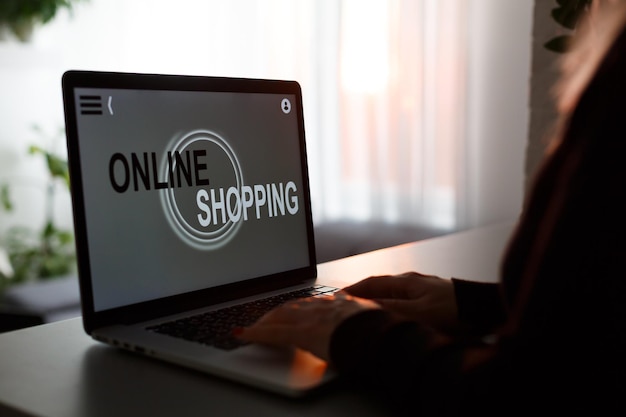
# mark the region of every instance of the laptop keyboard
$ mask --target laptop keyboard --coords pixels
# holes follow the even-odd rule
[[[340,289],[338,288],[317,285],[310,287],[246,303],[204,313],[148,327],[147,329],[155,332],[196,342],[226,350],[231,350],[248,343],[232,336],[232,330],[237,327],[245,327],[251,325],[267,312],[273,308],[290,300],[315,296],[324,296],[331,295]]]

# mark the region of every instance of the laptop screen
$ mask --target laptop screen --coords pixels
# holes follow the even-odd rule
[[[106,88],[76,86],[72,91],[80,172],[84,230],[94,311],[102,311],[307,267],[311,264],[310,241],[307,230],[310,218],[301,114],[301,98],[296,94],[273,92],[174,90],[142,87]],[[77,199],[74,182],[73,197]]]

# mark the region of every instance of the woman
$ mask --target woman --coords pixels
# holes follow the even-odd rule
[[[626,6],[621,1],[609,7],[596,25],[587,24],[584,36],[567,56],[559,88],[558,105],[563,121],[538,176],[502,263],[500,285],[491,285],[443,279],[414,272],[396,276],[372,277],[355,284],[334,297],[299,300],[279,307],[239,334],[245,340],[282,346],[299,346],[330,362],[340,373],[382,393],[390,404],[415,415],[499,415],[553,412],[560,413],[590,411],[597,415],[624,415],[626,356],[626,34]]]

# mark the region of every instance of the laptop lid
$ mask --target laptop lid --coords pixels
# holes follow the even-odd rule
[[[88,334],[97,327],[138,322],[301,283],[316,278],[316,262],[305,141],[301,87],[294,81],[82,71],[68,71],[63,76],[62,83],[77,255],[84,327]]]

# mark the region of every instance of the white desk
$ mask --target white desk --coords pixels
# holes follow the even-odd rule
[[[80,318],[0,334],[0,416],[48,416],[71,417],[108,416],[295,416],[382,416],[387,414],[383,406],[339,383],[331,386],[311,398],[300,400],[287,399],[105,346],[92,340],[84,333]],[[441,276],[486,281],[497,281],[501,255],[511,230],[510,223],[463,232],[377,251],[319,265],[319,277],[331,278],[339,284],[346,285],[371,275],[400,273],[412,270]]]

